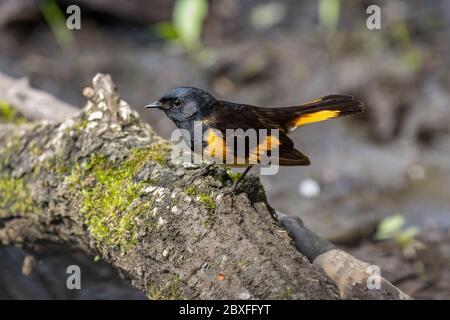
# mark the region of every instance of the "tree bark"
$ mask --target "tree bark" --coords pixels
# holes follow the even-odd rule
[[[338,299],[337,289],[322,272],[298,252],[286,232],[277,225],[274,211],[267,203],[263,188],[256,177],[245,178],[240,194],[223,194],[223,188],[232,182],[223,169],[215,168],[210,175],[190,180],[197,170],[171,155],[172,145],[157,136],[119,96],[109,76],[97,75],[94,79],[92,89],[84,92],[90,98],[81,113],[60,123],[32,122],[20,125],[0,124],[0,244],[12,244],[35,250],[44,249],[50,243],[64,244],[101,258],[120,270],[122,275],[151,299],[247,299],[251,298]]]

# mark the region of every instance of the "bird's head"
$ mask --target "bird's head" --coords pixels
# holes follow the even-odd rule
[[[216,101],[214,97],[204,90],[192,87],[179,87],[171,90],[158,100],[151,104],[145,106],[145,108],[157,108],[163,110],[174,122],[187,120],[210,106]]]

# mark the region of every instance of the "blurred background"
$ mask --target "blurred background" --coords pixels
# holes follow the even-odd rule
[[[325,0],[316,1],[158,0],[84,0],[74,1],[0,0],[0,72],[16,77],[27,77],[33,86],[81,108],[85,99],[80,93],[98,71],[111,74],[121,94],[161,136],[168,138],[175,127],[159,110],[143,112],[142,106],[155,100],[170,88],[178,86],[197,86],[208,90],[221,99],[264,106],[290,106],[329,94],[351,94],[365,102],[366,110],[362,115],[303,127],[292,134],[295,145],[312,159],[311,167],[281,168],[278,175],[261,177],[271,205],[282,212],[300,217],[309,228],[362,260],[379,265],[383,276],[408,294],[419,299],[450,299],[450,2],[445,0],[387,1]],[[118,277],[117,272],[90,257],[64,249],[38,256],[34,271],[27,277],[21,273],[25,252],[11,247],[2,247],[0,251],[0,298],[145,298]],[[67,264],[77,264],[87,271],[83,280],[83,291],[68,291],[65,285]],[[66,26],[66,7],[73,3],[81,8],[81,30],[68,30]],[[368,6],[374,4],[381,8],[381,29],[369,30],[366,25]]]

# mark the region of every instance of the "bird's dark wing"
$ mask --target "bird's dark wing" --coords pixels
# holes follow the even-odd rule
[[[352,96],[342,95],[329,95],[322,98],[314,100],[298,106],[288,107],[282,107],[264,108],[248,105],[242,105],[220,101],[215,108],[222,110],[222,113],[228,114],[228,117],[236,127],[248,125],[252,127],[278,128],[286,132],[291,131],[303,125],[357,113],[363,111],[363,105],[361,101],[355,100]]]
[[[209,153],[215,155],[219,154],[224,156],[231,153],[235,159],[240,159],[242,164],[242,158],[253,163],[259,163],[264,154],[268,155],[272,162],[277,161],[279,165],[310,165],[309,159],[299,151],[295,149],[292,141],[282,129],[272,123],[270,119],[265,113],[258,112],[261,108],[248,105],[243,105],[226,102],[218,101],[211,109],[209,113],[203,116],[203,122],[206,127],[218,132],[216,135],[212,130],[206,136],[206,145],[214,147],[209,149]],[[250,144],[247,134],[254,128],[257,139],[257,143]],[[227,129],[242,129],[240,132],[234,131],[233,136],[227,135]],[[238,145],[245,146],[244,151],[237,149]],[[270,129],[261,132],[260,129]],[[272,129],[278,129],[276,132]],[[224,137],[226,142],[223,141]]]
[[[254,106],[234,103],[223,101],[216,101],[214,104],[202,117],[205,124],[225,132],[226,129],[241,129],[245,130],[250,129],[268,129],[277,128],[277,126],[273,126],[270,120],[264,112],[259,112],[260,108]]]
[[[298,150],[294,148],[292,148],[288,149],[283,147],[279,149],[279,154],[278,158],[274,157],[273,156],[273,161],[277,161],[279,165],[284,166],[306,166],[310,165],[310,161],[309,158]]]
[[[271,163],[274,164],[274,161],[280,165],[285,166],[310,165],[310,161],[308,157],[298,150],[294,148],[294,145],[292,141],[282,130],[278,130],[279,145],[272,143],[274,148],[270,155]]]

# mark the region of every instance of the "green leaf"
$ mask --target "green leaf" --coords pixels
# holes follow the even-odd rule
[[[412,226],[410,227],[396,235],[395,238],[396,242],[401,246],[404,247],[408,246],[415,237],[420,234],[420,229],[416,226]]]
[[[423,64],[423,56],[421,52],[419,50],[411,48],[412,49],[407,50],[403,55],[403,59],[405,63],[411,70],[416,71],[420,70]]]
[[[269,2],[271,3],[260,4],[254,7],[251,12],[250,17],[251,22],[253,27],[260,30],[264,30],[268,29],[281,22],[285,18],[286,14],[286,9],[285,5],[280,3],[274,2]]]
[[[166,22],[162,22],[158,23],[153,27],[155,32],[159,37],[170,41],[178,39],[178,34],[174,26],[171,22],[165,21]]]
[[[340,0],[320,0],[318,9],[319,21],[320,26],[326,29],[331,31],[335,31],[337,27],[338,19],[339,21],[340,9],[341,4]]]
[[[377,231],[374,237],[375,240],[383,240],[391,238],[400,232],[402,227],[405,223],[405,220],[403,216],[399,214],[397,214],[383,219],[378,227]]]
[[[200,48],[200,39],[202,31],[203,22],[208,10],[208,5],[207,0],[177,0],[175,4],[173,15],[173,24],[181,42],[185,48],[189,50]]]
[[[411,44],[411,37],[408,25],[404,22],[399,22],[394,25],[391,32],[393,37],[396,41],[399,44],[403,46],[407,46]]]
[[[73,44],[74,40],[73,36],[69,29],[67,29],[65,16],[58,5],[54,0],[45,0],[40,2],[40,9],[43,15],[56,39],[59,45],[64,49],[69,48]]]

